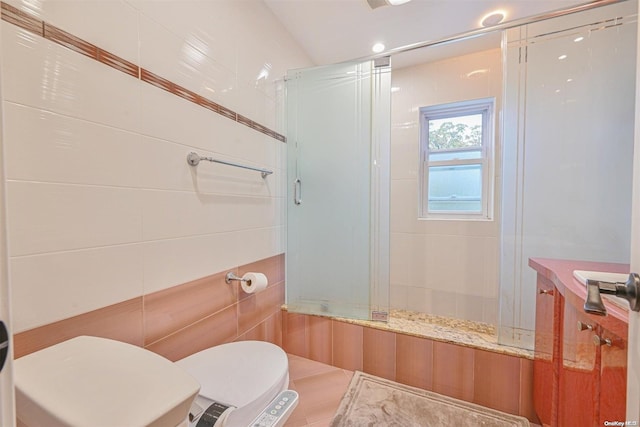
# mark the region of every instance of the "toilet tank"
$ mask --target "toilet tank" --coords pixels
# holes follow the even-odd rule
[[[17,415],[19,422],[29,427],[112,427],[116,426],[139,427],[175,427],[184,423],[188,416],[190,406],[200,388],[199,384],[192,376],[170,361],[154,353],[134,345],[98,337],[80,336],[17,359],[14,364]]]

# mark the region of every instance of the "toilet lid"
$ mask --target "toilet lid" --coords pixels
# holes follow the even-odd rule
[[[221,345],[204,350],[176,362],[181,367],[194,377],[201,385],[200,395],[212,400],[241,408],[260,400],[267,399],[265,405],[281,390],[284,381],[284,388],[288,386],[288,360],[285,352],[279,347],[271,343],[260,341],[240,341]]]

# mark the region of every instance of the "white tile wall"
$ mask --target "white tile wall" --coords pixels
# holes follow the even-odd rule
[[[2,28],[4,135],[8,185],[9,248],[12,275],[14,330],[19,332],[284,252],[285,148],[281,142],[3,21]],[[266,126],[282,133],[282,78],[286,70],[313,65],[261,1],[163,2],[141,0],[76,2],[10,0],[10,4]],[[194,169],[185,163],[188,151],[275,170],[264,180],[259,173],[206,162]],[[270,76],[255,80],[263,66],[270,67]]]
[[[418,220],[419,162],[419,107],[493,96],[499,112],[502,87],[500,49],[495,49],[393,71],[392,86],[398,89],[392,93],[391,188],[391,307],[497,324],[499,216],[497,210],[493,221]],[[498,137],[496,149],[496,171],[500,170],[500,146]],[[485,73],[469,79],[466,74],[479,69],[487,69]],[[496,175],[496,189],[501,186]],[[495,207],[499,206],[497,192]]]

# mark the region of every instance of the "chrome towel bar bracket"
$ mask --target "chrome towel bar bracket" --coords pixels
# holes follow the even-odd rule
[[[187,156],[187,163],[192,166],[197,166],[201,160],[205,160],[211,162],[222,164],[235,167],[257,171],[261,173],[262,178],[267,178],[265,177],[273,173],[273,171],[267,169],[261,168],[257,168],[250,166],[240,164],[221,160],[211,157],[207,157],[201,156],[194,152],[190,152]]]

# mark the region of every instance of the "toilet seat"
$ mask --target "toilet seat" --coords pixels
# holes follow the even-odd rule
[[[180,360],[175,363],[189,373],[200,383],[201,389],[196,402],[205,409],[214,401],[235,407],[222,425],[232,427],[245,427],[282,391],[287,389],[289,381],[287,355],[281,348],[271,343],[260,341],[240,341],[221,345],[204,350]]]

